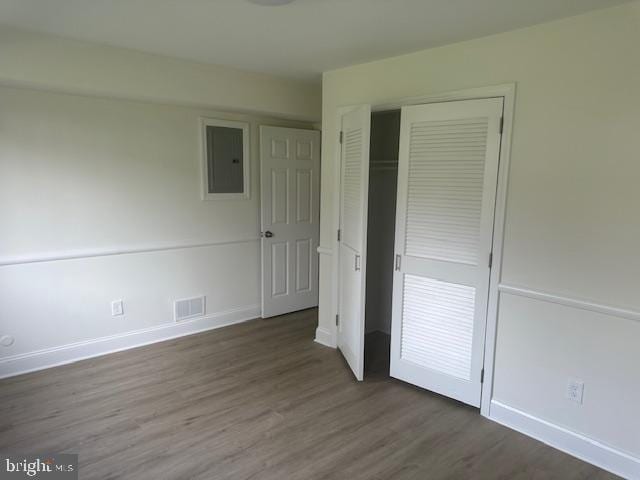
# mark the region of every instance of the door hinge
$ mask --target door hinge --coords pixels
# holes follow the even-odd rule
[[[480,382],[483,383],[484,383],[484,378],[485,372],[484,367],[481,371],[481,375]]]
[[[340,131],[339,136],[339,143],[342,144],[343,142],[343,131]]]
[[[339,228],[337,231],[337,241],[340,242],[341,240],[341,231]]]
[[[488,264],[488,268],[492,269],[493,258],[493,254],[491,251],[489,254]]]
[[[396,253],[395,260],[395,269],[396,271],[400,271],[401,267],[401,255],[397,254]]]
[[[501,134],[503,133],[504,123],[504,117],[501,117],[500,120],[499,129],[499,133]]]
[[[337,313],[335,317],[336,326],[339,326],[339,316]]]

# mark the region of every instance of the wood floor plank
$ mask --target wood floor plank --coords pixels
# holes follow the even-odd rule
[[[351,480],[524,479],[601,480],[617,478],[612,475],[481,417],[477,410],[387,377],[388,339],[374,335],[367,340],[367,366],[365,382],[356,383],[338,352],[312,342],[317,320],[316,309],[270,319],[254,321],[0,381],[0,450],[19,453],[56,452],[79,453],[81,479],[249,479],[270,480],[347,479]]]

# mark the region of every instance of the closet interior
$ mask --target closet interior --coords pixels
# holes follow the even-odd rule
[[[396,202],[401,110],[372,112],[370,146],[367,245],[366,293],[365,310],[365,376],[378,375],[388,376],[389,370],[389,358],[392,306]]]

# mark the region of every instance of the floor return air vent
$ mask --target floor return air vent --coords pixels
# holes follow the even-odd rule
[[[177,300],[174,301],[174,317],[177,322],[193,318],[205,316],[205,299],[204,295],[199,297],[195,297]]]

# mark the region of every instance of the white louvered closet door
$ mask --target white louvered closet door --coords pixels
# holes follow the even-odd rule
[[[481,399],[481,377],[490,269],[490,259],[499,155],[502,99],[484,99],[411,106],[402,109],[399,163],[395,250],[396,268],[394,275],[391,363],[391,376],[478,407]]]
[[[340,186],[340,234],[339,251],[338,346],[357,379],[363,380],[364,355],[366,251],[370,131],[371,111],[369,106],[360,106],[342,117],[341,171]]]

